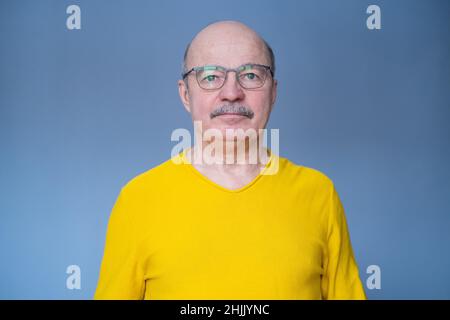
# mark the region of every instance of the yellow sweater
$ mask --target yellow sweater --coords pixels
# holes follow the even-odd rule
[[[229,190],[211,181],[197,171],[183,153],[136,177],[123,187],[112,211],[108,226],[105,248],[95,299],[366,299],[351,245],[343,207],[332,181],[322,173],[314,169],[294,164],[287,159],[273,155],[265,170],[277,160],[279,166],[277,174],[269,175],[262,173],[246,186],[235,190]],[[176,165],[172,160],[182,162]]]

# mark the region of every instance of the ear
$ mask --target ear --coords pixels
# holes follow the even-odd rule
[[[190,103],[189,98],[189,93],[188,88],[184,80],[178,80],[178,85],[179,95],[182,102],[186,110],[190,113],[191,113]]]
[[[273,79],[272,88],[271,87],[272,93],[271,110],[271,112],[273,108],[276,100],[277,94],[277,85],[278,83],[276,79]]]

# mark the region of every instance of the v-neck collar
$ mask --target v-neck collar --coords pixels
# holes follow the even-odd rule
[[[187,148],[180,152],[179,155],[183,164],[195,175],[204,181],[208,184],[223,191],[228,193],[235,194],[241,193],[250,188],[258,182],[264,176],[266,171],[270,168],[271,163],[272,163],[275,156],[270,149],[266,149],[269,151],[269,159],[264,167],[254,179],[250,182],[244,186],[236,189],[230,189],[226,188],[219,184],[211,180],[200,172],[195,167],[189,160],[186,155],[187,151],[192,148]]]

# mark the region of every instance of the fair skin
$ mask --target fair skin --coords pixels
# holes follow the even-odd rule
[[[277,81],[269,75],[263,87],[251,90],[242,88],[236,80],[234,72],[230,72],[226,81],[222,88],[214,91],[206,91],[198,86],[194,73],[186,78],[187,84],[182,80],[178,81],[179,94],[184,107],[190,114],[193,121],[201,121],[203,132],[211,128],[219,129],[226,141],[226,130],[247,129],[257,130],[265,128],[276,99]],[[191,44],[186,63],[188,69],[196,66],[213,65],[218,65],[228,68],[235,68],[247,63],[255,63],[265,65],[270,65],[270,61],[263,42],[259,36],[251,29],[241,23],[232,21],[222,21],[208,26],[196,35]],[[194,167],[202,174],[212,181],[228,189],[235,189],[242,188],[256,178],[265,165],[260,163],[230,164],[197,164],[193,163]],[[211,112],[221,105],[243,105],[253,111],[253,117],[233,114],[224,114],[210,119]],[[187,154],[188,159],[192,162],[193,154],[200,146],[194,145]],[[224,154],[232,152],[235,156],[237,149],[225,148],[224,140]],[[249,150],[247,146],[245,153]]]

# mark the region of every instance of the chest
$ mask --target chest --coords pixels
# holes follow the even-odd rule
[[[324,244],[322,229],[318,221],[312,218],[311,213],[299,211],[298,205],[285,206],[273,204],[245,205],[240,202],[240,207],[229,203],[228,210],[220,210],[205,206],[186,206],[182,214],[174,215],[172,219],[162,219],[152,235],[143,245],[149,248],[143,252],[151,252],[146,272],[147,286],[154,297],[189,297],[194,298],[203,297],[207,299],[214,293],[218,298],[236,298],[236,294],[242,294],[242,298],[298,298],[305,294],[320,295],[320,278],[323,272],[322,267]]]

